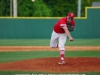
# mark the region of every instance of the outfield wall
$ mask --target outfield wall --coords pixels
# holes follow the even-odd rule
[[[0,39],[39,39],[37,38],[42,39],[49,39],[51,35],[53,26],[57,21],[57,20],[62,17],[51,17],[53,18],[49,17],[20,17],[16,18],[6,17],[1,17],[0,20]],[[75,17],[76,24],[76,28],[74,32],[71,33],[74,38],[80,38],[78,39],[88,38],[92,39],[93,38],[100,38],[100,14],[99,16],[100,12],[100,8],[98,7],[86,7],[85,12],[85,17],[83,17],[79,18]]]

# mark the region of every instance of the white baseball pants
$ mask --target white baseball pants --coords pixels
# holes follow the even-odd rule
[[[64,33],[57,33],[54,31],[53,30],[51,37],[50,43],[50,47],[53,48],[57,47],[58,44],[59,50],[65,50],[65,46],[64,48],[67,38],[67,35]]]

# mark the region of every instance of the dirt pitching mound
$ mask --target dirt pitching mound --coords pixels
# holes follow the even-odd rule
[[[14,62],[2,63],[0,65],[0,70],[16,70],[20,71],[18,70],[23,71],[33,71],[46,72],[57,73],[72,72],[90,72],[88,71],[95,72],[100,71],[100,58],[91,58],[87,57],[89,58],[83,57],[79,57],[81,58],[65,58],[66,62],[66,64],[64,65],[58,65],[57,63],[59,62],[59,58],[42,58],[34,59],[19,61]]]

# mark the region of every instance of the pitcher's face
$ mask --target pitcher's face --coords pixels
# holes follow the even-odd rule
[[[73,18],[68,17],[68,22],[70,22],[74,19]]]

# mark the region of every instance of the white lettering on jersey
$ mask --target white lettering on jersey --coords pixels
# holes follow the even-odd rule
[[[60,24],[60,27],[66,26],[66,24]]]

